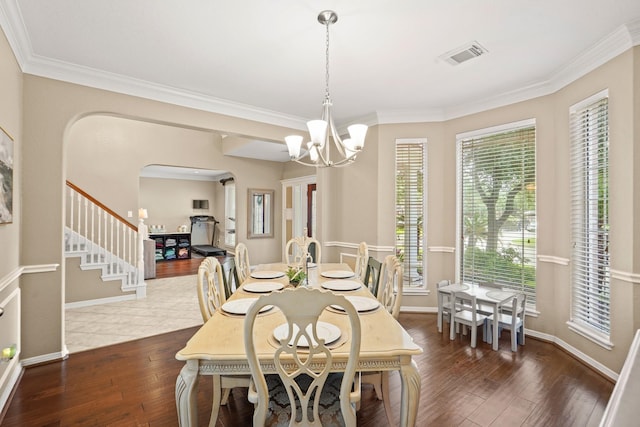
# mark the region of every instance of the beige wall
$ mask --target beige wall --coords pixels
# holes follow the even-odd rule
[[[638,194],[640,172],[639,137],[640,86],[637,74],[640,50],[636,47],[554,94],[446,122],[374,126],[369,132],[366,149],[353,167],[318,171],[320,239],[355,244],[362,240],[379,247],[394,246],[394,143],[397,138],[428,138],[428,200],[427,247],[455,247],[455,134],[535,117],[537,133],[538,254],[567,260],[570,256],[568,189],[568,106],[604,88],[610,89],[611,137],[611,237],[612,267],[616,272],[612,281],[612,351],[605,350],[568,330],[570,267],[552,262],[538,262],[538,318],[527,318],[529,327],[573,347],[612,370],[620,369],[639,319],[637,280],[640,234],[633,219],[640,217]],[[246,223],[246,188],[272,188],[276,190],[275,207],[281,207],[280,179],[308,174],[310,170],[296,165],[237,159],[223,155],[217,141],[207,130],[277,141],[289,132],[285,129],[31,76],[24,76],[23,228],[22,247],[39,247],[38,251],[22,251],[23,264],[53,263],[62,261],[62,192],[68,173],[92,187],[92,170],[79,171],[77,162],[89,160],[96,153],[70,137],[97,112],[109,112],[134,122],[153,123],[172,128],[167,135],[197,129],[192,136],[199,149],[190,151],[177,142],[170,146],[153,146],[153,141],[128,138],[114,158],[106,158],[103,150],[98,160],[111,168],[96,185],[96,191],[113,202],[121,214],[138,206],[138,175],[141,167],[153,163],[230,170],[236,177],[239,225]],[[24,347],[27,357],[60,351],[62,338],[64,271],[24,277]],[[281,212],[276,211],[274,239],[247,240],[245,227],[238,226],[238,240],[249,244],[252,264],[280,258]],[[455,277],[455,253],[427,252],[427,282],[433,292],[433,283],[444,277]],[[406,305],[435,306],[435,293],[405,299]],[[340,250],[330,250],[329,260],[334,260]],[[46,213],[47,227],[39,227]],[[75,150],[89,149],[81,156]]]

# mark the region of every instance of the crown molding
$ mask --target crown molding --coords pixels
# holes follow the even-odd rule
[[[0,4],[0,23],[21,69],[25,73],[100,89],[234,117],[306,131],[306,118],[299,117],[180,89],[64,62],[47,59],[33,54],[30,41],[21,17],[17,0],[2,0]],[[640,44],[640,20],[635,20],[620,27],[559,69],[547,79],[531,83],[524,87],[470,103],[438,109],[420,110],[398,110],[376,111],[365,117],[364,122],[369,125],[432,122],[449,120],[550,94],[560,89],[634,46]]]

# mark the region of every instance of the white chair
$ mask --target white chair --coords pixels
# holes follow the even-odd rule
[[[203,260],[198,269],[198,279],[197,288],[198,298],[201,314],[204,322],[208,321],[213,315],[215,311],[220,310],[222,306],[226,301],[224,273],[221,265],[216,257],[208,257]],[[222,392],[222,396],[218,399],[214,396],[210,420],[210,427],[215,426],[218,415],[220,405],[226,405],[232,388],[239,387],[248,387],[250,382],[250,376],[242,375],[237,376],[225,375],[213,375],[213,382],[214,391],[219,387]]]
[[[307,236],[307,230],[305,227],[303,235],[290,239],[287,243],[285,249],[285,262],[291,266],[300,266],[305,260],[306,254],[311,254],[313,263],[314,261],[316,264],[321,263],[321,246],[319,241],[312,237]]]
[[[471,330],[471,347],[475,349],[477,342],[477,329],[484,325],[487,316],[480,313],[478,307],[476,296],[464,291],[459,291],[452,294],[452,303],[455,308],[455,312],[451,314],[450,331],[450,339],[454,340],[457,325],[469,326]]]
[[[360,398],[359,381],[355,381],[357,368],[361,333],[359,316],[352,304],[343,296],[322,290],[298,287],[294,289],[288,289],[261,296],[248,310],[244,324],[244,342],[252,377],[248,395],[249,401],[255,404],[253,426],[283,425],[283,419],[291,419],[288,425],[315,426],[330,424],[325,418],[330,417],[339,422],[341,413],[345,426],[356,426],[355,404]],[[349,319],[350,331],[341,331],[350,337],[349,357],[342,374],[330,373],[335,370],[332,352],[318,336],[317,324],[319,317],[326,307],[334,304],[343,307]],[[286,336],[276,343],[273,337],[254,333],[254,325],[259,312],[266,304],[278,307],[287,319]],[[266,340],[274,340],[275,353],[269,356],[269,363],[274,365],[277,375],[264,376],[255,347],[270,347]],[[272,397],[283,395],[283,387],[289,401],[284,405],[281,397],[279,406]],[[291,411],[289,415],[281,411]],[[334,399],[339,398],[339,405]]]
[[[390,255],[385,258],[381,272],[381,282],[378,291],[378,299],[384,308],[396,319],[398,319],[401,305],[403,280],[403,267],[396,256]],[[362,372],[362,383],[371,384],[373,385],[378,400],[383,400],[386,413],[390,425],[394,425],[390,404],[389,393],[389,371]]]
[[[356,261],[354,270],[355,274],[360,280],[364,282],[367,270],[367,266],[369,257],[368,252],[368,245],[364,241],[359,244],[358,250],[356,254]]]
[[[381,276],[382,264],[381,262],[372,257],[369,257],[367,264],[364,281],[363,282],[369,289],[373,296],[377,298],[379,285]]]
[[[510,330],[511,338],[511,350],[516,353],[518,344],[524,345],[525,339],[524,329],[525,319],[526,297],[525,293],[519,293],[512,299],[512,305],[510,308],[510,313],[499,313],[498,318],[498,326],[499,330],[506,329]],[[494,316],[492,315],[487,318],[485,336],[486,341],[490,344],[492,344],[493,338],[493,328]]]
[[[248,250],[244,243],[238,243],[235,248],[235,260],[236,270],[239,282],[238,286],[244,282],[245,280],[249,278],[251,272],[250,265]]]
[[[450,317],[452,310],[452,298],[451,294],[442,293],[442,306],[438,308],[441,310],[440,316],[443,322],[451,323],[451,317]],[[450,280],[440,280],[436,285],[437,289],[447,286],[451,284]],[[438,324],[439,332],[442,332],[443,328],[442,323]]]

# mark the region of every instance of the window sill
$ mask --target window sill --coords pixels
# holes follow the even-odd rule
[[[602,347],[608,350],[612,350],[614,346],[607,336],[596,332],[582,325],[568,320],[567,324],[570,330],[578,334]]]

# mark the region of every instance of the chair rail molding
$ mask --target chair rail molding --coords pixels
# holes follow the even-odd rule
[[[455,247],[441,246],[429,246],[428,249],[429,252],[452,253],[456,252],[455,251]]]
[[[611,278],[631,283],[635,285],[640,285],[640,274],[636,274],[634,273],[617,270],[611,269]]]
[[[559,265],[568,266],[570,262],[570,259],[555,256],[551,255],[544,255],[538,254],[537,257],[538,261],[547,263],[551,263]]]
[[[334,247],[355,249],[357,250],[359,246],[359,243],[355,243],[336,241],[328,241],[322,246],[329,247]],[[376,252],[384,252],[395,253],[395,246],[385,246],[369,245],[369,250]]]
[[[34,265],[20,266],[16,268],[0,279],[0,291],[1,291],[17,279],[23,274],[37,273],[46,272],[51,272],[57,270],[60,264],[42,264],[38,265]]]

